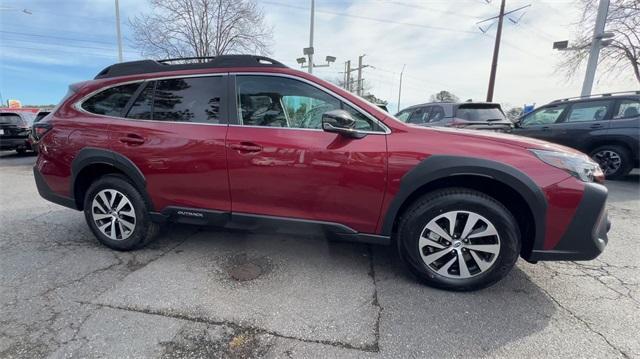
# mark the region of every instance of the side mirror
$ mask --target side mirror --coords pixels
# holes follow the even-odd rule
[[[323,113],[322,118],[322,129],[327,132],[337,133],[347,137],[359,139],[365,137],[366,133],[359,131],[355,128],[356,122],[353,118],[350,113],[344,110],[334,110]]]

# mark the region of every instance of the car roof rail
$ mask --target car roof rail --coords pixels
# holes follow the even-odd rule
[[[555,103],[573,100],[587,99],[596,98],[603,98],[610,97],[616,95],[616,96],[621,95],[640,95],[640,90],[631,90],[629,91],[625,91],[613,92],[597,94],[588,95],[571,97],[567,98],[559,99],[553,101],[550,103]]]
[[[118,63],[107,67],[98,73],[94,79],[101,79],[129,75],[180,70],[223,68],[240,67],[276,67],[283,68],[287,66],[277,61],[267,57],[251,55],[221,55],[217,56],[193,57],[172,58],[160,60],[142,60]]]

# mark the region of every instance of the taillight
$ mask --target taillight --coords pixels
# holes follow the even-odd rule
[[[48,123],[36,123],[34,126],[34,138],[39,139],[52,129],[52,125]]]

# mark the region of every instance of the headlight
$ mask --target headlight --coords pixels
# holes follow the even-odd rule
[[[566,171],[575,177],[585,182],[592,182],[595,180],[599,182],[603,181],[604,177],[603,173],[598,164],[596,163],[587,156],[582,154],[577,154],[544,150],[530,149],[539,159],[548,164]]]

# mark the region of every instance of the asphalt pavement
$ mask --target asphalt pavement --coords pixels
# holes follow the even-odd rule
[[[2,152],[0,156],[0,358],[103,358],[148,357],[155,358],[260,357],[273,358],[340,357],[412,358],[435,357],[523,357],[640,358],[640,176],[636,170],[625,181],[607,182],[610,192],[609,211],[613,224],[607,249],[597,260],[586,262],[549,262],[532,265],[521,260],[507,278],[491,288],[471,293],[455,293],[430,288],[418,283],[404,268],[392,247],[330,242],[320,233],[245,231],[170,225],[157,240],[144,249],[126,253],[113,251],[99,244],[86,226],[83,214],[45,201],[37,194],[31,169],[36,156]]]

